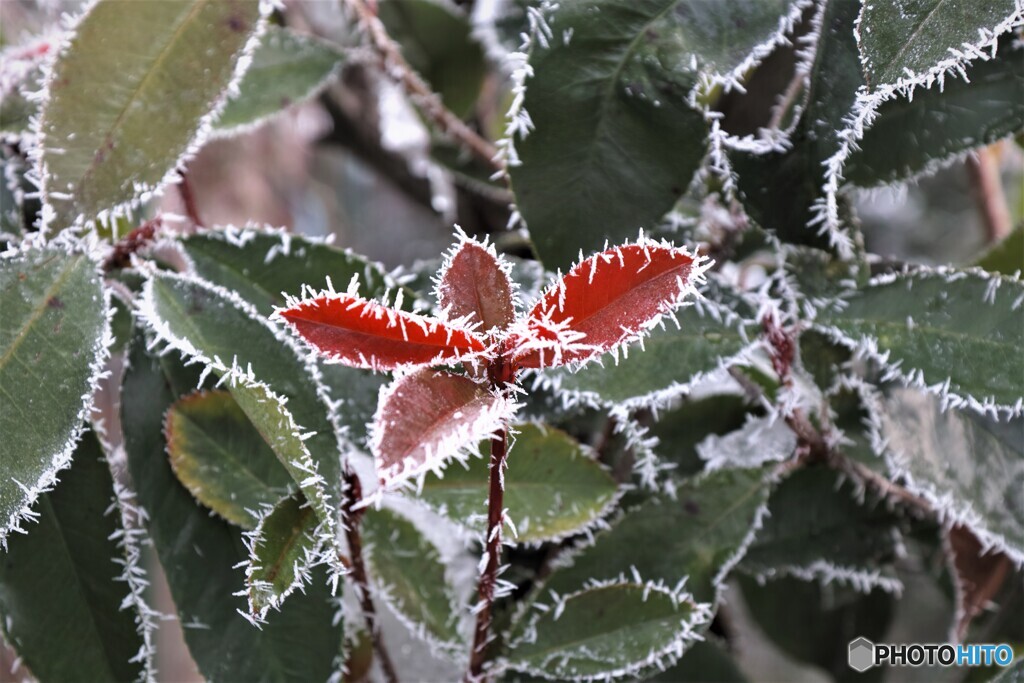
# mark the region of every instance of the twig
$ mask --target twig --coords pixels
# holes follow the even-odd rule
[[[348,493],[342,505],[342,510],[346,523],[346,538],[350,553],[349,565],[368,632],[369,632],[375,654],[387,683],[397,683],[398,679],[392,661],[383,641],[378,624],[376,609],[371,596],[364,558],[360,527],[362,516],[362,510],[353,510],[354,505],[362,499],[361,482],[356,474],[346,462],[342,474]]]
[[[199,228],[204,227],[204,223],[201,218],[192,188],[190,182],[186,173],[183,170],[180,174],[181,178],[177,187],[183,203],[185,210],[187,216],[194,225]]]
[[[507,454],[507,430],[503,429],[491,439],[491,449],[488,506],[488,524],[485,539],[487,562],[480,579],[478,591],[479,603],[469,666],[465,680],[471,682],[482,680],[492,618],[492,609],[501,553],[501,537],[503,509],[503,478],[502,474]]]
[[[967,159],[967,167],[974,195],[980,212],[988,243],[996,243],[1008,236],[1012,230],[1012,218],[1009,211],[1000,176],[998,155],[994,147],[987,147],[978,150]]]
[[[437,126],[440,130],[463,145],[488,166],[496,170],[503,170],[503,166],[497,158],[497,148],[470,128],[457,116],[444,106],[439,97],[405,60],[399,48],[391,38],[376,13],[365,0],[347,0],[347,4],[351,7],[364,31],[381,57],[389,74],[400,83],[410,97]]]
[[[815,426],[801,409],[796,408],[782,417],[798,439],[797,456],[780,464],[777,473],[781,475],[802,467],[812,462],[821,462],[843,473],[852,479],[872,488],[887,498],[897,500],[923,514],[933,513],[933,507],[928,501],[893,482],[863,464],[849,458],[837,447],[831,444],[824,431]],[[795,356],[796,343],[790,331],[784,329],[770,314],[761,321],[774,369],[784,387],[792,387],[791,367]],[[766,400],[763,389],[735,368],[730,368],[730,373],[742,386],[748,397],[756,402]],[[826,430],[832,429],[826,424]]]
[[[131,256],[152,241],[158,228],[162,225],[163,220],[160,216],[156,217],[143,223],[138,227],[132,230],[115,244],[113,250],[104,262],[102,268],[105,273],[127,267],[130,263]]]

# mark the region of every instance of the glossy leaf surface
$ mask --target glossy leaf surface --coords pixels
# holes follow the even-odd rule
[[[440,277],[438,288],[438,302],[440,307],[447,310],[448,319],[467,319],[468,325],[479,324],[481,332],[494,328],[504,329],[513,321],[515,314],[512,295],[512,285],[508,274],[502,268],[495,254],[478,243],[470,240],[465,240],[456,246]]]

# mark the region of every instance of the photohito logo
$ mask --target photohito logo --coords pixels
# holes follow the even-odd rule
[[[859,637],[849,643],[848,665],[857,672],[863,672],[872,667],[887,664],[891,666],[910,666],[937,665],[946,667],[953,666],[1009,666],[1015,657],[1012,648],[1005,644],[876,644],[863,637]]]

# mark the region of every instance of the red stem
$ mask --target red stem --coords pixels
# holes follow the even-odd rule
[[[502,474],[507,454],[507,430],[503,428],[491,440],[491,449],[488,506],[488,523],[485,539],[487,559],[486,567],[480,579],[478,593],[481,607],[477,616],[469,667],[465,680],[471,682],[483,680],[483,673],[489,641],[489,634],[492,618],[492,608],[500,563],[503,502],[503,489]]]
[[[375,654],[387,683],[397,683],[398,679],[394,666],[380,633],[375,606],[369,590],[369,583],[364,558],[360,527],[362,516],[362,510],[353,510],[354,504],[362,499],[361,483],[355,472],[346,464],[343,471],[343,477],[348,489],[348,494],[343,502],[342,509],[346,522],[346,537],[351,557],[351,575],[357,590],[359,601],[370,636]]]

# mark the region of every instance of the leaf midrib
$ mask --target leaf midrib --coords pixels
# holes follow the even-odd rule
[[[40,304],[34,309],[26,322],[20,330],[10,346],[0,358],[0,372],[2,372],[13,357],[15,352],[27,336],[30,330],[46,311],[48,307],[48,303],[56,292],[60,289],[79,264],[82,257],[78,256],[68,260],[57,278],[40,299]]]
[[[104,655],[103,659],[110,675],[110,680],[117,680],[111,665],[113,654],[110,650],[106,641],[102,636],[102,632],[96,618],[91,601],[87,598],[88,593],[80,573],[78,565],[75,561],[58,515],[47,493],[40,497],[40,507],[46,508],[53,520],[54,527],[60,540],[60,547],[75,577],[77,591],[86,607],[89,617],[89,625]],[[82,438],[90,438],[86,435]]]
[[[177,43],[186,28],[201,9],[214,0],[195,0],[193,6],[177,24],[167,42],[162,48],[143,77],[132,91],[115,119],[104,134],[104,141],[112,140],[114,133],[121,125],[131,106],[137,99],[157,70],[166,59],[171,50]],[[95,171],[102,160],[94,154],[90,163],[74,187],[79,190]]]
[[[945,0],[938,0],[927,14],[918,24],[908,38],[906,38],[902,45],[885,66],[885,71],[888,72],[892,70],[892,64],[902,57],[911,46],[917,36],[923,28],[931,19],[940,6],[944,5]],[[872,85],[877,86],[877,84]]]

